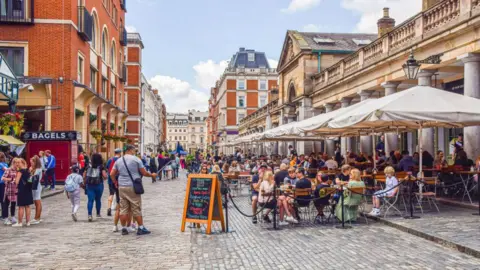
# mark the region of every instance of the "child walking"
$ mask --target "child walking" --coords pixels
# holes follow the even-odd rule
[[[73,221],[77,222],[77,212],[79,208],[80,204],[80,185],[83,184],[83,178],[79,173],[80,170],[78,166],[75,165],[70,168],[72,173],[71,174],[67,176],[67,178],[65,182],[65,189],[67,197],[68,198],[69,198],[71,202],[72,212],[72,217]]]

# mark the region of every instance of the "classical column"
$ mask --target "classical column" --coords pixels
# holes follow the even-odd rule
[[[301,102],[301,105],[299,109],[299,112],[297,121],[301,121],[312,117],[313,116],[312,105],[312,99],[310,98],[303,98]],[[299,140],[297,143],[297,151],[299,155],[301,154],[310,155],[310,154],[313,150],[313,142],[307,142]]]
[[[422,141],[422,145],[423,151],[428,151],[433,157],[434,155],[434,129],[432,128],[426,128],[422,130],[422,137],[420,138]],[[431,86],[432,82],[432,77],[435,73],[437,71],[433,70],[421,70],[418,74],[418,85],[421,86]]]
[[[387,133],[385,137],[385,152],[386,156],[389,156],[390,152],[398,149],[398,135],[395,133]],[[385,96],[387,96],[396,93],[398,85],[400,84],[400,82],[390,81],[389,82],[385,82],[380,85],[385,89]]]
[[[326,152],[328,156],[333,156],[335,152],[335,141],[330,139],[325,141],[325,152]],[[333,111],[335,104],[331,103],[327,103],[325,104],[324,105],[325,109],[325,113],[329,113],[329,112]]]
[[[353,141],[351,137],[342,137],[341,140],[341,153],[343,156],[346,155],[347,151],[352,151],[352,141]],[[349,107],[352,100],[352,98],[345,97],[340,100],[341,102],[341,107],[344,108]]]
[[[372,155],[373,148],[372,144],[372,140],[371,136],[361,136],[360,139],[360,151],[369,155]],[[359,96],[360,94],[361,101],[363,101],[367,100],[371,96],[374,91],[370,90],[363,90],[358,92]]]
[[[464,95],[469,97],[480,98],[480,54],[469,53],[458,57],[464,64]],[[464,148],[467,153],[467,155],[470,159],[475,160],[480,153],[480,129],[479,125],[474,127],[464,127]]]

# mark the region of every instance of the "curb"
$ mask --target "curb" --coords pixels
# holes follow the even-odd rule
[[[403,225],[397,224],[383,218],[367,215],[369,214],[362,214],[370,219],[384,223],[384,224],[415,236],[423,238],[441,245],[445,247],[450,248],[477,258],[480,258],[480,250],[478,250],[444,239],[415,229],[409,228]]]
[[[41,198],[42,200],[46,198],[55,196],[56,195],[61,194],[65,191],[61,190],[57,190],[59,191],[55,190],[57,191],[51,192],[49,193],[41,196]]]

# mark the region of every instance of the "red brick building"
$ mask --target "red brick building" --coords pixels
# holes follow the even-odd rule
[[[98,143],[88,132],[95,128],[105,132],[109,131],[121,134],[124,128],[123,123],[127,116],[125,105],[124,83],[125,77],[124,54],[127,38],[125,24],[126,0],[52,1],[23,0],[15,1],[15,5],[0,6],[0,50],[14,70],[21,84],[17,106],[18,110],[27,110],[25,125],[25,131],[52,130],[76,130],[82,133],[81,143],[88,149],[96,149],[106,153],[113,148],[115,143]],[[0,111],[7,111],[5,102],[0,104]],[[30,86],[34,91],[27,91]],[[7,4],[13,0],[6,0]]]

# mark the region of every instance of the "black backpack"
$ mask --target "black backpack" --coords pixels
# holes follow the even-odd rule
[[[87,169],[86,178],[86,183],[91,185],[95,185],[99,184],[103,182],[101,170],[101,167],[94,168],[90,167]]]

